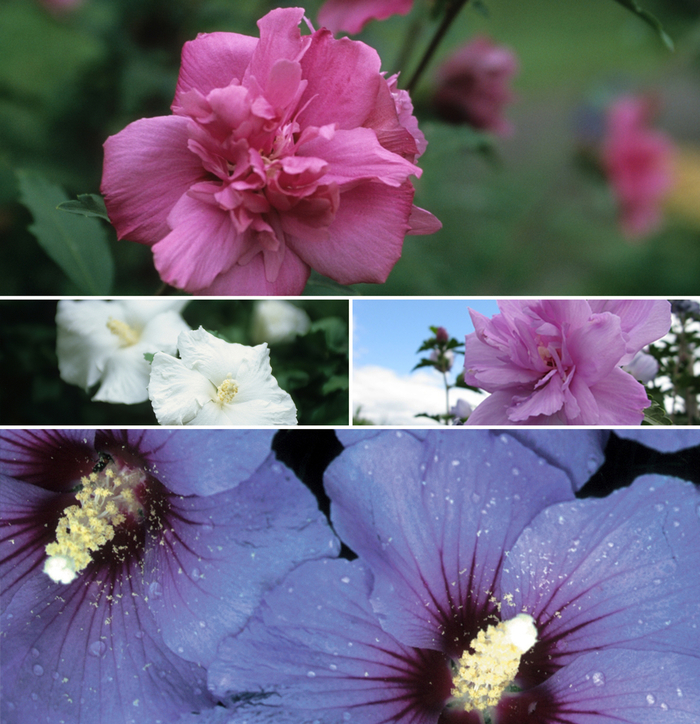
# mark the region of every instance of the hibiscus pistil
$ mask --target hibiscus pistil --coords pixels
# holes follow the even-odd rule
[[[239,391],[238,385],[235,379],[232,379],[230,375],[217,387],[217,395],[218,399],[222,405],[229,404],[231,403],[236,395]]]
[[[139,333],[128,324],[126,322],[109,317],[106,325],[110,332],[118,338],[122,347],[128,347],[134,345],[139,341],[140,337]]]
[[[456,664],[451,694],[453,698],[452,705],[458,705],[468,712],[474,710],[484,711],[498,704],[504,692],[512,683],[518,671],[522,656],[537,642],[537,632],[533,618],[528,614],[522,613],[509,620],[500,622],[480,631]]]
[[[93,553],[113,540],[117,527],[129,520],[135,520],[143,516],[143,505],[137,493],[145,481],[145,473],[141,470],[118,464],[112,461],[100,469],[99,463],[91,474],[81,479],[81,488],[75,497],[79,504],[67,507],[58,523],[55,541],[46,546],[47,559],[43,571],[54,581],[65,584],[71,583],[91,562]]]

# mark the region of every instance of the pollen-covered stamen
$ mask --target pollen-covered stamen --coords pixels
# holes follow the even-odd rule
[[[513,681],[519,669],[521,658],[537,641],[537,632],[533,618],[529,614],[521,613],[514,618],[491,626],[479,632],[478,636],[469,644],[473,654],[466,650],[456,664],[451,694],[454,702],[467,711],[477,710],[484,711],[498,704],[504,691]]]
[[[129,468],[111,461],[103,470],[93,472],[81,480],[82,489],[75,495],[78,503],[65,509],[56,529],[56,541],[46,546],[47,559],[43,570],[54,581],[66,584],[74,580],[81,571],[85,569],[92,559],[92,554],[114,538],[116,528],[129,519],[137,519],[141,516],[142,506],[134,490],[144,482],[146,476],[142,470]]]
[[[119,339],[121,346],[127,347],[136,344],[139,340],[140,336],[138,332],[125,322],[109,317],[106,325],[109,330]]]
[[[236,380],[229,375],[217,388],[217,395],[218,399],[221,404],[228,404],[232,402],[239,390]]]

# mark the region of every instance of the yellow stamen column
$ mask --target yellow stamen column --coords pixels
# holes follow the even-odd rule
[[[92,559],[92,554],[114,538],[116,527],[125,522],[127,516],[136,516],[140,506],[133,489],[144,481],[144,473],[139,470],[120,470],[117,475],[110,465],[99,473],[95,472],[81,479],[82,489],[75,495],[79,505],[72,505],[65,509],[56,529],[56,541],[46,546],[47,559],[43,570],[53,581],[65,584],[72,582],[88,565]]]
[[[465,651],[457,663],[453,679],[453,687],[451,694],[455,703],[463,707],[465,711],[484,711],[497,705],[506,689],[513,681],[518,671],[522,656],[537,642],[537,632],[533,617],[522,612],[512,619],[490,626],[486,630],[482,630],[469,646],[473,653]]]

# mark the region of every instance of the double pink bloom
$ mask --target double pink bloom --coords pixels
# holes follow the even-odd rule
[[[632,239],[642,237],[657,230],[662,220],[662,201],[673,185],[673,172],[672,167],[673,145],[665,134],[650,127],[649,122],[651,108],[648,99],[642,97],[624,96],[614,102],[607,111],[606,132],[602,150],[604,167],[618,203],[621,228],[624,234]]]
[[[486,36],[477,36],[450,56],[440,67],[436,75],[436,88],[433,98],[433,102],[439,114],[449,122],[462,123],[503,136],[510,136],[513,132],[513,126],[503,115],[504,107],[514,99],[510,87],[511,80],[518,73],[518,60],[514,53],[506,47],[497,45]]]
[[[335,40],[325,28],[302,37],[298,27],[305,12],[299,8],[275,9],[259,21],[260,39],[233,33],[204,34],[185,44],[171,116],[138,120],[106,141],[102,190],[117,236],[153,246],[155,264],[164,282],[196,294],[293,295],[301,293],[312,268],[341,283],[383,282],[400,256],[405,234],[429,234],[441,227],[435,217],[413,205],[414,190],[409,178],[421,174],[414,162],[426,146],[406,92],[396,89],[396,78],[384,79],[377,53],[367,45],[347,39]]]
[[[520,424],[636,425],[642,422],[644,409],[650,405],[645,388],[620,366],[629,363],[640,349],[665,335],[670,330],[671,318],[670,304],[663,300],[544,300],[522,301],[499,301],[501,312],[490,319],[470,309],[470,313],[476,331],[466,337],[464,379],[467,384],[483,388],[492,394],[475,409],[467,423],[471,425]]]

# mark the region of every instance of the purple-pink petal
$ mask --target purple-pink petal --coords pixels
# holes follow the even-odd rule
[[[383,20],[395,14],[406,15],[412,7],[413,0],[326,0],[318,14],[318,20],[321,25],[327,27],[335,34],[341,31],[357,35],[370,20]]]
[[[151,245],[171,231],[166,221],[172,208],[192,185],[205,178],[205,171],[198,156],[188,149],[188,119],[173,116],[139,119],[107,140],[104,145],[105,155],[101,188],[110,219],[117,230],[118,238]]]
[[[154,245],[153,250],[155,265],[163,279],[171,285],[193,292],[211,285],[217,276],[231,268],[247,248],[241,234],[237,233],[228,213],[218,207],[184,194],[169,213],[168,221],[172,231]]]
[[[408,228],[407,220],[411,213],[413,189],[409,183],[397,188],[388,187],[384,184],[370,182],[358,185],[342,194],[340,205],[333,224],[329,229],[329,238],[324,241],[307,241],[302,238],[290,239],[290,247],[311,267],[343,284],[370,283],[383,283],[401,255],[403,238]]]
[[[590,300],[591,309],[595,312],[611,312],[620,318],[622,331],[626,344],[626,354],[621,360],[621,364],[627,364],[637,352],[647,345],[663,337],[669,332],[671,324],[671,304],[666,300]]]
[[[187,42],[183,46],[180,71],[173,106],[175,113],[181,106],[181,97],[193,89],[205,96],[215,88],[226,88],[235,78],[241,81],[258,42],[257,38],[228,32],[200,33],[195,40]]]

